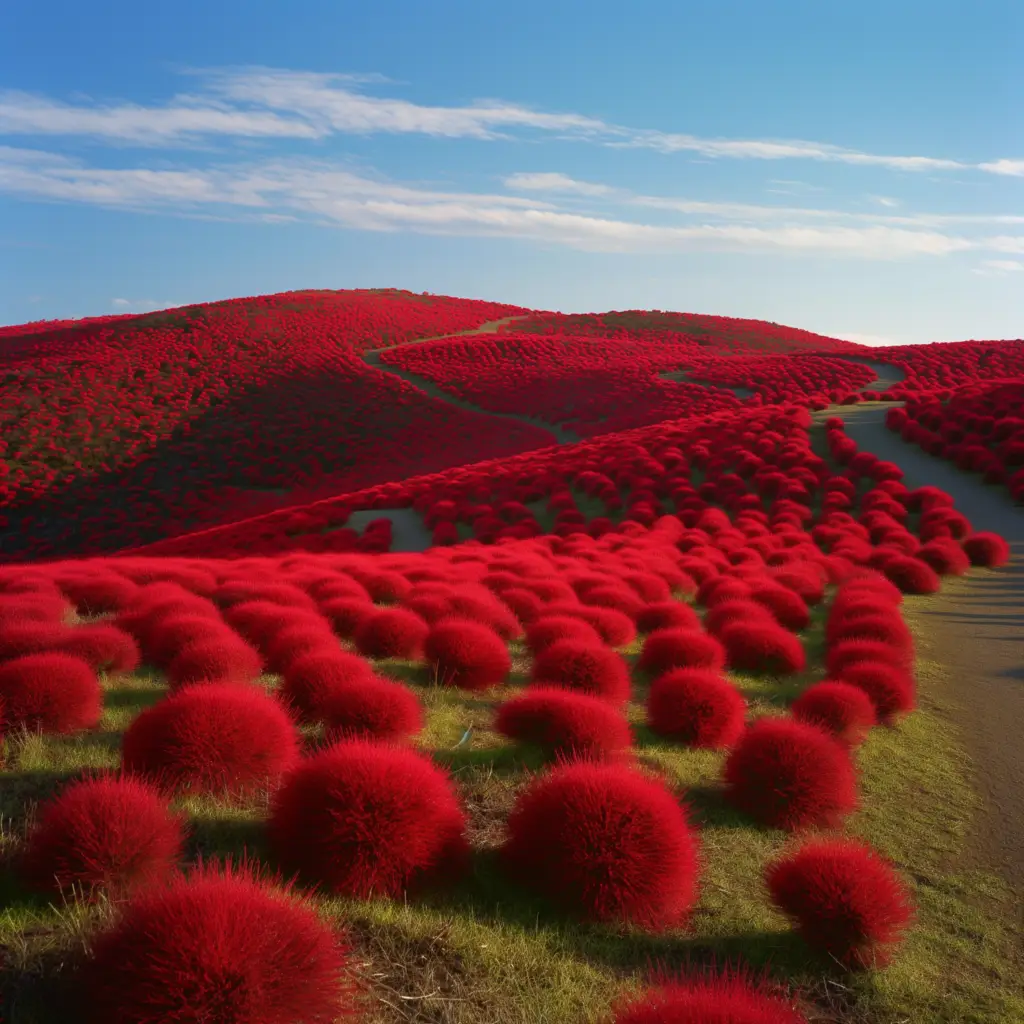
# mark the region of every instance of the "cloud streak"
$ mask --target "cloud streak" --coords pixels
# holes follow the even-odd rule
[[[1024,176],[1024,160],[1002,158],[974,164],[946,157],[872,153],[824,142],[800,140],[706,138],[690,134],[619,125],[580,113],[548,112],[501,100],[481,100],[465,106],[423,105],[405,99],[367,94],[366,87],[388,83],[382,76],[329,74],[266,68],[225,68],[189,73],[199,84],[199,93],[174,96],[167,104],[149,106],[127,102],[68,103],[41,95],[11,90],[0,92],[0,135],[73,136],[146,146],[194,144],[220,137],[265,140],[314,140],[336,135],[413,134],[435,137],[486,140],[518,138],[522,133],[546,133],[558,138],[585,141],[618,148],[646,149],[667,154],[688,153],[707,159],[824,162],[911,172],[975,169],[1002,176]]]
[[[410,231],[424,234],[503,237],[560,245],[584,251],[616,253],[665,253],[708,250],[830,255],[882,260],[945,255],[969,251],[1009,254],[1024,253],[1024,236],[951,234],[940,228],[955,222],[972,231],[994,218],[947,215],[900,217],[749,204],[696,202],[670,198],[639,196],[554,173],[511,175],[507,180],[526,190],[540,190],[547,197],[447,191],[367,176],[328,162],[283,160],[188,169],[99,167],[38,150],[0,149],[0,191],[26,198],[90,204],[111,208],[274,223],[296,219],[330,226],[383,232]],[[687,223],[655,223],[570,209],[551,200],[558,192],[608,201],[628,209],[664,210],[689,219]],[[1024,223],[1023,217],[1001,217],[998,223]]]

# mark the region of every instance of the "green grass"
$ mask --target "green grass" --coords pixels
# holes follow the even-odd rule
[[[703,870],[700,900],[688,929],[658,935],[575,924],[505,883],[495,863],[504,821],[521,787],[542,764],[537,752],[511,746],[489,728],[493,706],[524,683],[529,663],[516,643],[511,684],[484,696],[445,689],[418,664],[382,661],[379,670],[416,688],[429,715],[420,745],[451,770],[466,805],[476,856],[472,875],[454,891],[436,893],[415,902],[321,900],[322,913],[347,928],[353,945],[353,971],[366,991],[367,1019],[374,1022],[433,1021],[449,1024],[577,1024],[605,1019],[612,998],[641,983],[652,962],[668,965],[742,959],[799,988],[818,1022],[984,1024],[1024,1020],[1019,951],[1011,931],[1018,900],[997,877],[969,865],[964,854],[977,801],[942,667],[922,658],[919,670],[921,709],[895,729],[876,729],[860,752],[862,807],[847,827],[891,857],[915,888],[919,920],[890,969],[850,978],[810,954],[768,902],[760,884],[764,865],[792,841],[783,833],[753,826],[724,803],[717,787],[722,754],[687,750],[661,742],[643,727],[641,703],[631,704],[640,764],[676,786],[701,830]],[[0,944],[8,1003],[4,1024],[48,1024],[70,1018],[59,997],[94,929],[110,918],[109,906],[83,904],[71,893],[54,905],[21,891],[10,869],[0,874]],[[0,851],[14,852],[36,804],[79,770],[116,765],[118,731],[164,690],[152,674],[107,686],[105,715],[97,733],[71,738],[8,736],[0,789]],[[204,797],[179,801],[192,823],[188,856],[264,854],[260,830],[267,799],[239,803]],[[818,677],[813,669],[795,681],[737,675],[755,714],[780,714],[801,686]],[[821,664],[821,612],[804,638],[813,664]],[[905,613],[913,631],[927,599],[908,599]],[[647,685],[637,672],[634,696],[641,702]],[[623,652],[634,662],[639,643]]]

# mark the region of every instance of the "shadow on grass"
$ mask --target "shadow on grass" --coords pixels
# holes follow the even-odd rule
[[[0,819],[4,820],[5,830],[17,830],[21,828],[32,811],[32,805],[49,799],[69,782],[80,777],[83,769],[58,770],[46,769],[9,770],[0,774]]]
[[[166,692],[162,689],[156,689],[149,687],[118,687],[105,690],[103,697],[104,707],[108,709],[125,710],[139,712],[153,705],[166,696]]]

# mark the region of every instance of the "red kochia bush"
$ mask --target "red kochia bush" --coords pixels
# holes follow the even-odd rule
[[[88,1024],[191,1024],[202,1021],[254,1024],[330,1024],[353,1012],[352,994],[344,976],[348,951],[345,943],[318,915],[315,909],[287,888],[269,887],[247,870],[232,869],[223,874],[215,866],[201,868],[189,878],[180,877],[167,886],[145,890],[128,903],[112,928],[97,938],[92,960],[83,971]]]
[[[831,676],[838,677],[843,675],[847,666],[865,661],[880,662],[909,673],[913,665],[913,654],[900,647],[884,641],[854,638],[847,640],[841,640],[828,648],[825,657],[826,669]]]
[[[1000,567],[1008,563],[1010,556],[1010,549],[1008,543],[1000,535],[990,532],[979,532],[968,537],[962,543],[963,549],[973,566],[992,567]]]
[[[364,619],[356,628],[353,639],[360,653],[372,658],[413,658],[419,656],[430,627],[421,617],[403,608],[394,607],[380,610]]]
[[[371,664],[358,655],[344,651],[335,645],[309,652],[293,660],[286,669],[277,692],[278,697],[300,722],[311,723],[321,720],[332,695],[339,689],[357,685],[372,674]]]
[[[657,675],[675,668],[721,669],[725,663],[725,651],[720,642],[700,629],[667,628],[653,631],[646,638],[637,663],[638,667],[652,675]]]
[[[851,969],[884,967],[914,915],[912,899],[906,886],[890,866],[871,848],[850,839],[814,839],[768,867],[766,879],[773,903],[794,922],[799,932],[811,947]]]
[[[124,770],[143,776],[169,792],[248,794],[274,784],[299,756],[298,740],[293,724],[282,707],[258,688],[224,684],[189,686],[143,711],[129,726],[122,738],[122,757]]]
[[[693,977],[668,982],[651,991],[620,1004],[616,1011],[613,1024],[807,1024],[806,1018],[793,1004],[792,999],[769,988],[766,982],[751,977],[740,971],[727,971],[720,974],[705,973]]]
[[[285,779],[273,799],[267,832],[271,848],[282,867],[331,892],[359,897],[395,896],[460,872],[466,866],[468,853],[464,816],[449,777],[425,756],[408,749],[361,741],[339,742],[302,761]]]
[[[741,671],[769,673],[779,675],[794,674],[803,670],[806,664],[806,655],[800,639],[780,625],[734,622],[723,629],[720,637],[727,653],[727,662],[730,668]]]
[[[646,605],[636,618],[636,624],[639,631],[646,633],[665,628],[681,628],[696,629],[701,627],[701,619],[695,610],[690,606],[677,601],[667,600]]]
[[[587,642],[593,645],[602,644],[601,636],[594,627],[584,620],[566,615],[540,617],[526,628],[526,644],[535,655],[555,642],[566,639]]]
[[[892,724],[900,717],[913,711],[916,705],[913,679],[907,672],[894,666],[874,661],[859,661],[845,666],[842,670],[840,679],[864,692],[873,704],[877,720],[884,724]]]
[[[698,846],[683,809],[667,786],[624,766],[582,762],[561,766],[534,780],[520,795],[508,820],[508,840],[502,851],[502,862],[517,881],[585,921],[628,923],[654,930],[681,924],[689,914],[697,896]]]
[[[51,622],[18,620],[0,627],[0,660],[12,659],[32,654],[57,651],[70,632],[68,627]]]
[[[72,782],[55,798],[42,805],[38,819],[19,858],[23,876],[32,888],[55,893],[77,885],[86,891],[99,887],[117,896],[139,887],[163,881],[176,867],[184,840],[182,817],[172,813],[164,797],[141,780],[128,777],[98,777]]]
[[[431,627],[423,644],[424,656],[428,666],[443,685],[472,690],[484,690],[503,683],[511,669],[511,658],[505,641],[491,628],[478,622],[457,618],[446,618]]]
[[[320,606],[320,612],[330,623],[335,633],[344,638],[351,637],[360,624],[367,616],[375,614],[376,606],[364,598],[354,597],[339,597],[324,600]]]
[[[647,722],[653,732],[681,743],[701,748],[718,748],[731,746],[743,732],[746,706],[743,696],[731,683],[717,672],[704,669],[679,669],[660,676],[651,685],[646,704]]]
[[[364,738],[382,741],[402,741],[420,732],[424,724],[424,713],[419,701],[411,690],[399,683],[375,674],[370,675],[333,687],[327,694],[321,706],[326,735],[329,741],[351,738]]]
[[[815,726],[791,719],[762,718],[749,727],[732,750],[724,766],[725,795],[738,809],[765,825],[792,830],[815,826],[835,827],[858,805],[855,770],[846,750],[828,734]]]
[[[538,746],[550,757],[605,757],[628,749],[632,743],[632,735],[628,722],[620,712],[602,699],[557,688],[536,687],[500,705],[495,720],[495,730],[509,738]]]
[[[63,653],[30,654],[0,664],[0,704],[6,729],[21,727],[45,733],[68,734],[95,727],[99,722],[102,711],[102,691],[93,669],[82,659]]]
[[[934,594],[941,588],[941,581],[937,573],[927,564],[916,557],[897,555],[887,560],[883,568],[887,578],[898,586],[903,593],[916,594]]]
[[[824,681],[807,688],[791,706],[791,712],[796,719],[820,727],[845,746],[856,746],[864,740],[876,720],[875,708],[869,696],[861,688],[839,681]]]
[[[923,544],[913,555],[924,562],[939,575],[962,575],[968,571],[971,564],[968,556],[958,542],[950,538],[939,538]]]
[[[95,670],[113,673],[132,673],[140,664],[140,654],[136,643],[130,634],[106,623],[98,623],[92,625],[80,626],[69,629],[60,644],[60,651],[80,658],[90,664]]]
[[[167,679],[172,690],[196,683],[250,683],[260,676],[262,668],[262,662],[258,653],[241,639],[227,636],[222,639],[201,641],[186,646],[175,655],[167,670]]]
[[[619,654],[609,648],[570,640],[563,640],[551,645],[539,654],[534,661],[531,684],[548,687],[559,687],[599,697],[620,704],[628,700],[630,692],[630,677],[627,663]]]

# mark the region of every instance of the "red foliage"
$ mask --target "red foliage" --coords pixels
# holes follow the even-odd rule
[[[71,628],[65,633],[59,645],[59,650],[86,661],[95,670],[110,673],[131,673],[140,665],[140,654],[134,639],[128,634],[114,626],[102,623]]]
[[[421,617],[403,608],[387,608],[378,611],[364,619],[355,630],[353,638],[359,653],[372,658],[416,658],[421,655],[424,642],[429,631],[429,626]]]
[[[940,575],[962,575],[967,572],[971,564],[969,557],[958,542],[951,538],[938,538],[922,545],[915,553],[915,557],[926,563],[934,572]]]
[[[76,886],[87,892],[100,887],[117,898],[131,890],[164,881],[176,869],[184,841],[183,818],[171,811],[165,799],[141,780],[128,777],[99,777],[73,781],[56,797],[45,803],[19,857],[22,875],[31,887],[54,894]]]
[[[335,691],[359,685],[373,674],[370,663],[357,655],[342,650],[335,645],[310,651],[294,659],[284,672],[276,694],[301,723],[311,723],[321,721]]]
[[[670,600],[647,604],[636,617],[636,625],[640,632],[649,633],[659,629],[678,628],[698,628],[702,625],[700,618],[691,606],[677,601]]]
[[[262,662],[258,653],[240,639],[228,636],[222,639],[201,641],[192,643],[178,651],[168,667],[167,676],[171,689],[175,690],[194,683],[249,683],[258,678],[262,670]]]
[[[713,637],[699,629],[668,628],[653,631],[646,637],[637,664],[640,669],[656,676],[675,668],[688,668],[718,670],[725,666],[725,651],[721,643]]]
[[[885,663],[867,660],[848,663],[841,671],[840,680],[862,690],[869,698],[874,707],[877,720],[884,724],[891,724],[904,715],[913,711],[916,705],[913,680],[906,671]]]
[[[85,661],[66,653],[41,653],[15,658],[0,665],[0,704],[3,710],[3,721],[7,729],[22,727],[43,733],[70,734],[95,727],[99,722],[102,711],[102,692],[94,671]]]
[[[863,689],[841,681],[824,681],[807,688],[791,706],[791,712],[796,719],[817,726],[827,732],[845,746],[851,747],[862,743],[876,720],[875,705]]]
[[[256,878],[254,871],[205,867],[164,887],[147,889],[130,901],[111,928],[96,938],[92,959],[84,970],[84,1004],[89,1024],[168,1024],[172,1022],[235,1021],[247,1024],[330,1024],[354,1012],[353,992],[345,977],[348,954],[347,943],[320,918],[314,907],[284,887],[270,887]]]
[[[941,587],[940,577],[928,564],[915,557],[897,555],[887,560],[882,567],[887,578],[898,586],[903,593],[916,594],[935,594]]]
[[[660,676],[652,683],[646,703],[647,723],[654,733],[690,746],[705,748],[719,748],[732,746],[743,732],[746,703],[741,693],[725,678],[713,670],[685,668],[672,671]]]
[[[807,1019],[794,1004],[792,998],[768,985],[765,981],[753,978],[743,971],[727,971],[720,973],[704,972],[695,976],[660,982],[657,988],[623,1002],[617,1007],[613,1024],[807,1024]]]
[[[621,713],[604,700],[563,689],[538,686],[500,705],[495,718],[495,730],[511,739],[536,745],[552,758],[599,758],[617,755],[632,746],[632,734],[628,723]]]
[[[404,741],[422,731],[425,720],[423,709],[413,692],[399,683],[375,674],[336,685],[327,692],[321,705],[321,715],[328,741],[361,738],[383,741]]]
[[[295,872],[329,892],[359,897],[396,896],[461,872],[468,856],[464,816],[448,776],[427,758],[408,749],[361,741],[339,742],[305,759],[288,775],[273,798],[267,833],[274,855],[287,872]]]
[[[1008,563],[1010,559],[1010,549],[1005,539],[995,533],[985,532],[978,532],[962,541],[963,549],[973,565],[993,568],[1002,566]]]
[[[630,698],[630,681],[628,665],[621,655],[606,647],[570,640],[564,640],[551,644],[535,657],[530,685],[561,688],[600,697],[614,703],[623,703]]]
[[[473,621],[455,618],[446,618],[430,628],[423,645],[424,657],[429,668],[441,684],[469,690],[484,690],[503,683],[511,670],[511,658],[505,641],[489,627]]]
[[[914,915],[913,904],[909,889],[889,865],[871,848],[850,839],[821,839],[811,841],[768,867],[766,879],[773,903],[794,922],[800,933],[811,947],[851,969],[868,969],[885,966]]]
[[[725,795],[733,805],[762,824],[790,830],[812,827],[835,827],[857,807],[856,773],[847,751],[827,733],[813,725],[790,719],[762,718],[749,727],[733,748],[724,766]]]
[[[596,646],[602,644],[602,638],[595,628],[583,619],[565,615],[544,615],[528,626],[526,632],[526,642],[531,651],[536,655],[555,642],[562,640],[570,640],[587,643]]]
[[[142,776],[167,791],[178,793],[244,794],[271,787],[299,756],[298,738],[291,720],[278,703],[259,689],[222,683],[187,687],[143,711],[129,726],[122,737],[122,762],[125,770]]]
[[[517,881],[574,915],[588,921],[626,923],[656,931],[684,923],[697,897],[698,842],[677,799],[666,786],[624,766],[582,762],[561,766],[534,780],[519,796],[508,820],[508,839],[502,850],[502,863]]]
[[[804,670],[806,663],[806,654],[800,639],[781,626],[773,623],[765,624],[736,621],[725,627],[720,634],[721,641],[725,649],[729,667],[733,670],[781,675],[794,674]]]

